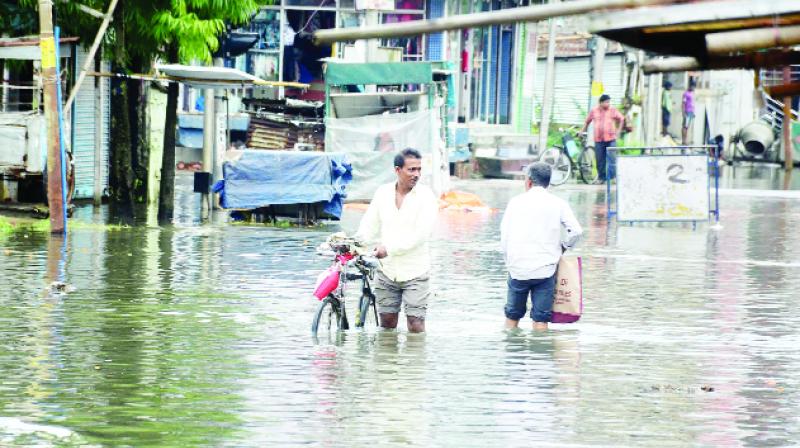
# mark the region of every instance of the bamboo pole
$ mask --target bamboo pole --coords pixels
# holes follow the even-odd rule
[[[118,0],[111,0],[110,5],[87,56],[84,65],[68,98],[64,107],[65,110],[69,110],[90,68],[94,63],[94,56],[100,46],[103,37],[109,25],[118,2]]]
[[[58,75],[56,67],[56,43],[54,33],[52,17],[52,0],[39,0],[40,39],[42,78],[47,141],[47,187],[49,216],[51,227],[51,232],[61,234],[66,232],[65,206],[63,195],[63,188],[61,150],[57,87]]]
[[[438,32],[503,24],[538,21],[561,16],[579,15],[599,10],[629,8],[674,3],[674,0],[577,0],[566,2],[506,9],[453,16],[430,20],[421,20],[391,24],[383,24],[360,28],[343,28],[318,30],[314,34],[314,43],[318,45],[336,42],[364,39],[410,36],[434,33]]]
[[[752,53],[729,57],[719,57],[703,62],[696,58],[690,57],[676,57],[648,60],[643,64],[642,69],[645,74],[688,71],[695,70],[714,70],[740,68],[756,69],[796,64],[800,64],[800,51],[793,51],[773,50],[764,52]]]
[[[800,44],[800,26],[784,26],[780,27],[773,27],[732,31],[715,33],[710,33],[706,35],[706,41],[707,51],[709,55],[723,55],[735,52],[746,52],[769,48],[797,45]]]
[[[212,84],[216,87],[223,88],[244,88],[256,86],[273,87],[289,87],[305,89],[310,88],[309,84],[293,82],[270,81],[262,80],[250,81],[204,80],[174,77],[163,75],[129,74],[91,71],[86,74],[92,76],[125,79],[130,79],[150,81],[154,81],[175,82],[191,84]]]

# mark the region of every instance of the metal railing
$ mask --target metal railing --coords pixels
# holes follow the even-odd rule
[[[760,118],[771,126],[773,130],[778,131],[782,128],[784,117],[784,103],[781,101],[770,96],[763,88],[784,84],[783,69],[763,69],[759,71],[759,83],[761,87],[760,91],[764,105],[759,114]],[[800,82],[800,65],[793,65],[790,67],[791,73],[790,82]],[[792,108],[792,119],[797,120],[800,118],[800,113]]]

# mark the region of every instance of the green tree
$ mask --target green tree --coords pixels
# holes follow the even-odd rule
[[[203,0],[175,0],[166,4],[152,15],[152,35],[156,41],[164,43],[162,52],[160,56],[168,62],[189,62],[195,60],[210,62],[214,51],[218,48],[218,37],[225,31],[226,23],[235,26],[246,23],[265,1],[249,0],[231,0],[227,1]],[[174,207],[175,149],[175,131],[177,120],[178,85],[172,82],[168,91],[167,106],[159,204],[159,220],[168,221],[172,219]]]
[[[114,71],[120,73],[146,73],[152,70],[154,61],[159,60],[170,63],[210,62],[214,51],[218,48],[218,37],[226,30],[226,24],[237,26],[246,23],[257,11],[260,5],[268,4],[271,0],[123,0],[118,3],[113,24],[106,36],[105,43]],[[144,91],[140,81],[114,80],[112,88],[111,168],[110,178],[112,201],[123,210],[133,212],[134,185],[143,186],[146,179],[147,140],[144,130]],[[168,96],[159,205],[159,217],[163,220],[171,220],[174,207],[175,150],[175,132],[177,121],[178,85],[170,82],[168,89]],[[62,35],[77,35],[85,45],[91,43],[101,22],[79,11],[78,5],[82,4],[103,11],[107,10],[110,0],[83,0],[79,2],[72,1],[56,2],[57,14],[56,23],[63,28]],[[39,27],[35,13],[38,0],[19,0],[19,11],[21,28]],[[15,16],[0,8],[0,32],[6,32]]]

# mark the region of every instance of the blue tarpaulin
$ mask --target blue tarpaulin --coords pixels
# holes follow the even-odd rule
[[[237,156],[234,160],[228,160],[223,165],[223,179],[214,185],[213,191],[221,193],[221,207],[228,209],[254,209],[270,205],[293,204],[304,204],[325,202],[324,212],[339,218],[341,215],[346,186],[352,179],[352,169],[346,154],[334,153],[286,151],[245,150],[236,152]]]

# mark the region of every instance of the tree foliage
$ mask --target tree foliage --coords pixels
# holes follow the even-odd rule
[[[175,45],[178,49],[178,62],[188,63],[193,61],[210,62],[213,53],[218,47],[218,38],[225,30],[227,24],[235,26],[245,24],[257,11],[260,5],[271,4],[270,0],[120,0],[117,7],[123,10],[122,23],[126,36],[124,48],[116,48],[125,61],[135,57],[142,60],[167,59],[169,45]],[[107,10],[111,0],[56,1],[54,5],[57,25],[62,27],[62,35],[79,36],[84,45],[90,45],[100,25],[100,20],[79,10],[79,5],[84,5],[103,12]],[[0,34],[6,33],[13,37],[38,33],[38,0],[19,0],[16,4],[12,2],[0,2]],[[106,40],[113,48],[114,34],[113,29]]]
[[[249,21],[261,5],[269,4],[272,0],[119,0],[114,16],[114,21],[105,36],[105,57],[109,59],[115,72],[140,73],[149,72],[154,62],[159,60],[171,63],[210,62],[219,45],[219,37],[228,26],[237,27]],[[112,201],[132,210],[135,185],[141,185],[146,178],[147,140],[142,124],[145,108],[139,107],[145,94],[139,82],[114,80],[112,84],[111,169],[110,181]],[[111,0],[54,0],[54,24],[62,28],[62,36],[77,36],[87,48],[93,41],[102,21],[81,11],[78,6],[84,5],[103,12],[107,11]],[[161,176],[162,182],[159,215],[166,219],[171,219],[173,196],[175,128],[178,87],[171,84],[169,91],[164,154]],[[38,0],[19,0],[18,6],[6,1],[0,3],[0,32],[14,36],[38,34]]]
[[[0,34],[7,34],[13,37],[34,34],[38,26],[38,18],[26,4],[30,0],[21,0],[18,4],[8,1],[0,2]]]

